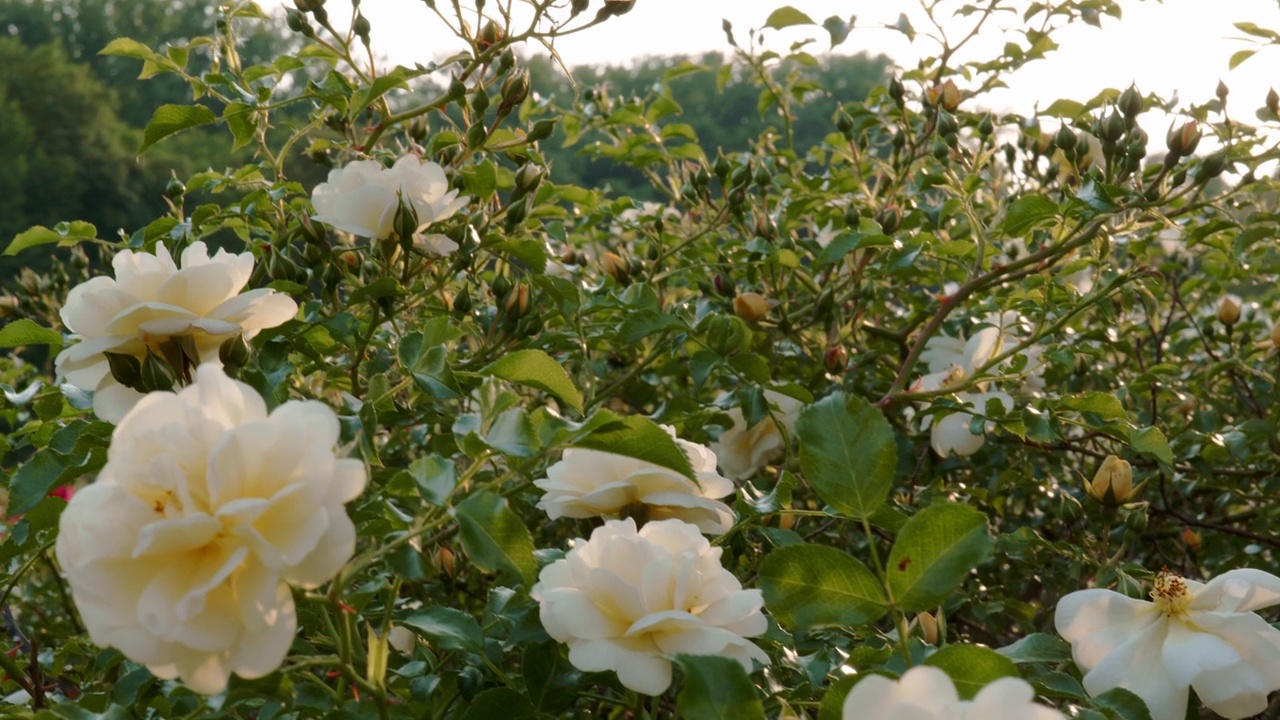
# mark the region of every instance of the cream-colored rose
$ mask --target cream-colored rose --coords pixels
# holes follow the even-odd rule
[[[843,720],[891,720],[899,718],[917,720],[1065,720],[1065,716],[1056,709],[1034,703],[1034,688],[1022,678],[1007,677],[999,679],[983,687],[971,701],[961,701],[954,684],[948,675],[937,667],[917,666],[909,670],[897,681],[878,675],[870,675],[856,684],[846,697],[842,709]]]
[[[1280,604],[1280,577],[1258,569],[1234,569],[1203,584],[1163,571],[1155,579],[1149,602],[1102,589],[1087,589],[1071,593],[1060,600],[1055,612],[1055,626],[1062,637],[1071,643],[1074,661],[1083,673],[1083,688],[1095,696],[1121,686],[1143,699],[1153,720],[1181,720],[1186,716],[1190,687],[1205,706],[1223,718],[1250,718],[1267,709],[1269,694],[1280,688],[1280,632],[1254,611]]]
[[[767,464],[783,454],[785,438],[791,437],[803,403],[791,397],[772,391],[764,391],[765,398],[774,409],[774,415],[767,417],[747,428],[744,413],[738,408],[732,408],[726,412],[733,422],[733,426],[725,430],[711,446],[720,467],[729,478],[739,481],[748,479]],[[781,422],[786,435],[779,430],[775,417]]]
[[[458,190],[450,189],[447,176],[441,166],[433,162],[424,162],[415,155],[404,155],[389,169],[376,160],[359,160],[331,171],[326,182],[319,184],[312,193],[312,202],[316,211],[315,219],[347,232],[372,239],[386,239],[394,233],[395,218],[401,199],[414,210],[418,224],[415,238],[425,251],[440,255],[448,254],[458,249],[458,245],[443,235],[422,233],[429,225],[447,219],[468,203],[471,198],[458,196]]]
[[[179,678],[198,693],[220,693],[232,672],[249,679],[269,674],[281,664],[295,635],[296,612],[289,584],[312,589],[332,578],[351,557],[355,544],[354,526],[342,506],[362,492],[367,477],[361,461],[334,457],[340,427],[333,411],[319,402],[287,402],[268,415],[263,399],[251,387],[228,378],[217,365],[199,366],[193,383],[177,393],[154,391],[141,400],[114,431],[106,463],[95,483],[76,493],[61,516],[56,554],[90,636],[97,645],[114,647],[161,678]]]
[[[568,645],[570,662],[582,671],[615,671],[625,687],[651,696],[663,693],[672,681],[672,657],[678,654],[713,655],[734,658],[750,672],[754,660],[766,665],[770,661],[759,647],[745,639],[765,633],[768,624],[761,612],[763,602],[760,590],[743,590],[737,578],[720,565],[721,548],[713,548],[695,527],[679,520],[651,521],[638,531],[633,519],[611,520],[593,532],[589,541],[579,543],[563,558],[544,568],[530,595],[540,603],[540,615],[544,628],[553,638]]]
[[[547,468],[547,478],[536,480],[534,484],[545,492],[538,505],[551,519],[600,517],[608,519],[619,517],[625,507],[636,504],[646,505],[650,520],[677,518],[697,526],[701,531],[710,534],[723,534],[733,525],[734,515],[731,509],[718,499],[734,493],[734,483],[716,473],[716,457],[708,447],[676,438],[672,427],[666,428],[692,463],[697,483],[677,472],[642,460],[611,453],[586,449],[567,449],[560,461]]]
[[[219,345],[241,333],[250,338],[260,330],[280,325],[296,315],[298,305],[289,297],[264,288],[241,293],[252,273],[254,261],[252,253],[231,254],[221,249],[211,257],[204,242],[195,242],[182,253],[180,270],[162,241],[153,255],[127,249],[113,258],[114,277],[97,276],[71,289],[61,313],[63,324],[80,339],[57,356],[54,367],[72,386],[94,391],[94,411],[101,419],[116,423],[142,398],[142,394],[115,381],[105,352],[122,353],[142,359],[149,350],[161,355],[160,347],[174,338],[189,336],[198,354],[198,363],[219,363]]]

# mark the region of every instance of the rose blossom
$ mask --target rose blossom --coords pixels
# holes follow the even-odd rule
[[[843,720],[894,720],[898,718],[910,718],[914,720],[1065,720],[1065,716],[1057,710],[1033,703],[1034,689],[1021,678],[1006,677],[998,679],[982,688],[972,701],[961,701],[950,677],[938,667],[917,666],[910,669],[897,681],[878,675],[870,675],[858,682],[846,697],[842,710]]]
[[[774,391],[765,390],[764,397],[775,409],[775,414],[765,418],[748,428],[742,410],[735,407],[726,411],[733,422],[733,426],[725,430],[711,446],[721,467],[729,478],[741,481],[750,477],[772,460],[783,454],[786,438],[791,436],[803,404],[798,400]],[[779,429],[776,420],[780,420],[786,435]]]
[[[97,645],[114,647],[161,678],[180,678],[195,691],[210,694],[224,689],[232,672],[249,679],[264,676],[280,665],[294,638],[297,620],[290,584],[313,589],[333,577],[353,554],[356,532],[342,505],[361,493],[367,478],[360,460],[334,458],[340,428],[333,410],[318,402],[286,402],[269,415],[262,399],[251,387],[228,378],[217,365],[201,365],[192,384],[177,393],[156,391],[144,397],[114,430],[107,461],[95,482],[74,495],[61,517],[56,553],[88,632]]]
[[[162,355],[161,346],[178,337],[190,337],[197,354],[196,363],[219,363],[219,346],[240,333],[249,338],[262,329],[278,326],[295,316],[298,306],[292,299],[266,288],[239,293],[249,281],[254,262],[252,253],[231,254],[221,249],[211,257],[204,242],[195,242],[182,252],[180,270],[163,242],[159,242],[154,255],[130,250],[119,252],[112,261],[115,277],[97,276],[71,289],[61,313],[62,322],[81,341],[60,352],[55,361],[56,370],[73,386],[94,391],[94,412],[105,421],[118,422],[142,397],[142,393],[120,384],[113,375],[105,352],[120,353],[143,359],[149,350]]]
[[[706,534],[723,534],[734,524],[734,514],[726,504],[717,500],[733,493],[734,483],[716,473],[716,457],[709,448],[675,437],[673,428],[665,427],[692,463],[697,483],[674,470],[626,456],[588,449],[566,449],[560,461],[547,468],[547,477],[533,483],[545,492],[537,507],[547,512],[550,519],[599,517],[616,519],[627,506],[638,503],[647,506],[650,519],[678,518],[695,525]]]
[[[568,645],[570,662],[583,672],[614,670],[625,687],[651,696],[663,693],[672,681],[672,656],[677,654],[716,655],[736,659],[750,672],[753,660],[768,665],[768,658],[760,648],[743,638],[764,634],[768,624],[761,612],[763,602],[760,590],[744,590],[735,576],[720,566],[721,548],[713,548],[694,526],[674,519],[648,523],[638,531],[633,519],[613,520],[594,530],[588,542],[579,541],[565,557],[544,568],[530,595],[540,603],[540,618],[549,636]]]
[[[422,161],[412,154],[400,157],[390,169],[375,160],[358,160],[330,171],[327,182],[319,184],[312,193],[312,202],[316,211],[315,219],[347,232],[372,239],[387,239],[394,233],[396,213],[402,201],[414,211],[419,225],[413,238],[427,251],[439,255],[446,255],[458,249],[458,245],[444,235],[422,233],[429,225],[445,220],[467,204],[470,198],[458,196],[458,190],[451,190],[443,168],[438,163]]]
[[[1204,584],[1163,571],[1156,578],[1149,603],[1103,589],[1089,589],[1070,593],[1059,602],[1055,615],[1056,630],[1071,644],[1075,662],[1085,674],[1082,685],[1093,696],[1118,687],[1126,688],[1144,700],[1154,720],[1182,720],[1186,713],[1189,686],[1209,709],[1225,718],[1244,718],[1266,710],[1268,693],[1280,688],[1280,632],[1253,611],[1280,603],[1280,577],[1255,569],[1237,569],[1225,573]]]

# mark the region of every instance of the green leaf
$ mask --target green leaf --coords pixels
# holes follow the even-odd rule
[[[1238,66],[1253,56],[1257,52],[1256,48],[1248,48],[1233,53],[1229,59],[1229,70],[1235,69]]]
[[[834,626],[854,627],[877,621],[887,610],[887,601],[881,584],[864,564],[841,550],[824,546],[806,544],[781,547],[768,554],[760,569],[759,582],[767,607],[780,624],[790,629],[801,630],[817,627]]]
[[[538,716],[529,700],[522,694],[509,688],[495,687],[481,692],[472,699],[462,716],[462,720],[533,720]]]
[[[1096,707],[1111,711],[1105,715],[1120,720],[1152,720],[1152,716],[1144,701],[1135,694],[1125,688],[1115,688],[1092,698]]]
[[[1131,429],[1129,436],[1130,445],[1137,451],[1153,458],[1165,465],[1172,465],[1174,461],[1171,449],[1165,436],[1159,428],[1153,427]]]
[[[1127,418],[1127,414],[1120,400],[1114,395],[1102,392],[1087,392],[1066,397],[1061,400],[1060,407],[1065,409],[1096,414],[1104,421],[1118,420]]]
[[[998,649],[1000,654],[1019,664],[1037,662],[1058,663],[1072,660],[1070,645],[1058,637],[1043,633],[1034,633],[1020,639],[1012,644]]]
[[[136,153],[140,154],[159,140],[184,130],[215,122],[217,118],[213,111],[203,105],[185,105],[165,104],[156,110],[144,130],[143,142]]]
[[[851,30],[850,23],[845,21],[838,16],[830,16],[821,24],[828,32],[830,36],[830,49],[833,49],[845,42],[849,35]]]
[[[441,649],[483,654],[485,639],[479,624],[473,616],[460,610],[446,607],[433,607],[400,621],[401,624],[421,634]]]
[[[680,654],[675,657],[684,671],[684,683],[677,702],[676,717],[691,720],[765,720],[764,709],[756,689],[741,664],[734,659],[717,656],[701,656]]]
[[[14,255],[28,248],[41,245],[57,243],[61,246],[71,246],[76,244],[80,241],[94,239],[97,233],[96,227],[90,223],[82,221],[60,222],[52,229],[42,226],[35,226],[15,236],[5,251],[4,255]]]
[[[410,464],[409,468],[401,472],[409,475],[422,498],[427,502],[438,507],[444,507],[449,496],[457,485],[457,475],[454,463],[451,459],[432,455],[419,458]]]
[[[605,409],[595,413],[585,426],[590,429],[588,433],[573,440],[568,446],[597,450],[634,458],[674,470],[691,479],[696,479],[692,466],[686,454],[662,427],[642,416],[620,416]]]
[[[780,29],[792,26],[801,25],[812,25],[816,24],[808,15],[793,7],[789,6],[784,6],[773,11],[769,16],[765,23],[765,27],[776,29]]]
[[[29,319],[24,318],[5,325],[0,331],[0,348],[10,348],[28,345],[40,345],[61,344],[64,340],[58,332],[41,326]]]
[[[1008,237],[1014,237],[1024,235],[1027,231],[1049,219],[1056,217],[1059,211],[1058,205],[1051,200],[1041,195],[1029,195],[1017,199],[1009,207],[1001,225],[1003,233]]]
[[[887,570],[887,583],[899,608],[908,612],[921,612],[936,607],[957,588],[967,574],[990,554],[993,543],[988,531],[986,515],[972,507],[955,504],[941,504],[926,508],[909,519],[903,526],[889,555]]]
[[[482,369],[480,374],[497,377],[511,382],[535,388],[555,395],[580,414],[583,410],[584,397],[575,386],[562,366],[542,350],[526,349],[509,354]]]
[[[800,461],[805,477],[825,502],[845,515],[860,519],[869,518],[884,504],[892,487],[897,459],[897,452],[892,429],[880,411],[862,399],[837,392],[808,407],[802,412],[796,425],[796,433],[800,441]]]
[[[222,116],[233,136],[233,151],[245,146],[253,142],[257,133],[257,125],[254,115],[255,109],[244,103],[234,102],[227,105]]]
[[[533,555],[534,547],[530,533],[518,516],[511,510],[505,498],[488,492],[479,492],[469,497],[455,508],[455,515],[459,526],[462,548],[472,562],[487,572],[508,571],[521,578],[528,587],[536,581],[537,565]]]
[[[58,243],[63,238],[58,233],[44,226],[35,226],[15,236],[4,252],[5,255],[14,255],[28,248],[46,244]]]
[[[354,118],[359,115],[375,101],[389,91],[398,87],[407,88],[407,80],[417,77],[425,73],[426,69],[409,69],[402,66],[398,66],[392,70],[376,78],[367,90],[354,101],[350,108],[349,116]]]
[[[1018,669],[1012,660],[988,648],[973,645],[953,644],[943,648],[926,659],[924,664],[942,669],[951,677],[961,698],[967,700],[972,698],[987,684],[1004,677],[1019,677]]]
[[[131,57],[137,59],[148,60],[159,55],[154,50],[142,43],[126,37],[112,39],[97,55]]]

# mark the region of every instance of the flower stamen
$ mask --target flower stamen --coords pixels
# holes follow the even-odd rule
[[[1155,578],[1150,596],[1160,611],[1171,617],[1179,617],[1185,615],[1191,600],[1191,593],[1183,578],[1171,572],[1166,567]]]

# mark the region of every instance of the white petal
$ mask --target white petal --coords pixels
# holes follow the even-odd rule
[[[1059,601],[1055,613],[1055,626],[1059,634],[1072,645],[1074,661],[1085,671],[1092,669],[1122,644],[1154,624],[1160,617],[1159,612],[1152,603],[1136,600],[1109,590],[1091,589],[1070,593]]]

